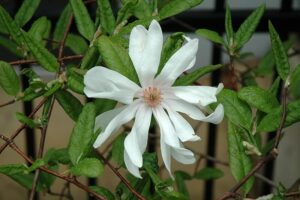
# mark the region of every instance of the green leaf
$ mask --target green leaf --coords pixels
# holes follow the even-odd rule
[[[100,11],[99,13],[100,17],[101,26],[105,29],[104,30],[110,34],[112,34],[115,28],[116,24],[115,18],[110,4],[109,0],[97,0],[98,7]]]
[[[150,6],[146,0],[138,0],[138,2],[134,10],[134,16],[138,18],[138,19],[142,19],[146,18],[151,17],[151,10]]]
[[[58,68],[59,70],[59,65],[55,56],[51,53],[41,44],[36,40],[29,35],[28,35],[25,33],[23,33],[24,40],[25,40],[28,47],[33,56],[44,69],[51,72],[57,72]]]
[[[62,41],[64,34],[65,31],[68,25],[70,18],[72,15],[72,10],[70,4],[67,4],[67,5],[64,9],[59,18],[57,22],[54,30],[53,37],[54,40],[59,42]],[[53,44],[54,47],[56,47],[59,45],[57,44]]]
[[[290,72],[290,67],[287,54],[285,49],[278,34],[275,29],[271,22],[269,20],[269,31],[271,40],[272,48],[275,60],[276,66],[277,71],[280,77],[284,80],[286,80]]]
[[[73,129],[71,137],[69,143],[68,152],[71,160],[74,165],[75,165],[88,154],[91,149],[93,136],[94,132],[95,114],[95,106],[91,103],[89,103],[84,106],[80,115],[79,116],[74,128]]]
[[[175,15],[187,10],[200,4],[204,1],[202,0],[173,0],[171,1],[170,1],[160,9],[159,14],[160,19],[164,19]]]
[[[29,118],[24,114],[19,112],[14,113],[16,114],[16,118],[22,123],[25,124],[31,128],[36,128],[40,126],[41,124]]]
[[[87,39],[87,40],[92,41],[93,37],[94,37],[95,29],[94,24],[92,20],[89,15],[88,11],[84,4],[82,0],[70,0],[70,2],[74,15],[77,27],[78,30],[81,35]]]
[[[19,57],[23,57],[22,56],[19,50],[18,51],[18,47],[16,43],[8,39],[7,38],[0,35],[0,46],[4,47],[5,49],[9,51],[15,55]]]
[[[110,191],[104,187],[98,186],[90,186],[89,188],[95,192],[106,198],[108,200],[115,200],[114,194]]]
[[[137,75],[134,68],[130,58],[126,50],[118,44],[114,43],[109,37],[105,36],[101,36],[98,40],[98,48],[103,60],[107,67],[122,74],[131,80],[137,83],[138,81]]]
[[[282,110],[281,108],[277,108],[275,109],[264,117],[263,118],[259,124],[257,128],[257,131],[260,132],[269,132],[277,130],[277,128],[279,128],[280,121],[282,116]],[[299,121],[300,121],[300,100],[296,100],[289,103],[288,102],[287,109],[287,115],[286,120],[284,126],[286,127],[291,125]]]
[[[71,163],[67,148],[54,149],[52,148],[47,151],[43,159],[44,159],[46,163],[50,163],[50,162],[54,163],[58,163],[65,164],[66,165]]]
[[[43,188],[47,188],[50,189],[54,182],[56,178],[56,176],[49,174],[45,172],[41,172],[40,175],[39,182]],[[53,171],[57,171],[58,169],[58,165],[52,165],[48,166],[48,170],[49,169]]]
[[[70,172],[76,176],[85,176],[91,178],[95,178],[99,176],[103,173],[104,170],[103,165],[98,159],[94,158],[85,158],[77,163],[77,164],[70,169]]]
[[[160,73],[164,66],[174,53],[181,47],[182,47],[183,41],[184,43],[183,33],[179,32],[171,35],[167,38],[163,46],[160,62],[160,64],[157,73],[158,74]]]
[[[94,67],[97,62],[99,53],[96,47],[94,46],[93,46],[89,48],[83,58],[80,66],[80,69],[89,69],[93,67]]]
[[[223,89],[218,95],[218,100],[223,104],[225,112],[226,117],[233,123],[236,125],[240,125],[248,130],[251,130],[252,117],[252,113],[251,109],[246,103],[239,99],[237,93],[234,91],[227,89]]]
[[[113,100],[107,99],[95,99],[94,102],[96,109],[96,114],[97,116],[103,113],[104,112],[111,110],[116,106],[117,102]]]
[[[300,96],[300,92],[299,88],[300,82],[300,65],[298,65],[295,70],[291,73],[291,77],[290,88],[291,92],[295,98],[299,98]]]
[[[180,77],[175,81],[174,85],[189,85],[193,83],[199,79],[201,77],[222,67],[224,65],[218,64],[216,65],[211,65],[200,67],[194,71]]]
[[[40,0],[24,0],[21,6],[17,12],[15,16],[15,21],[18,25],[18,26],[22,27],[31,19],[38,7],[40,3]]]
[[[73,70],[75,68],[68,68],[67,73],[67,84],[68,88],[69,88],[73,91],[80,94],[84,94],[83,89],[84,91],[84,87],[83,76],[77,73]]]
[[[118,12],[117,21],[116,19],[116,24],[119,24],[126,20],[131,16],[133,15],[134,11],[135,8],[138,2],[138,0],[128,0],[124,3],[123,3],[119,11]]]
[[[263,16],[265,9],[265,4],[263,4],[260,6],[247,17],[245,21],[241,24],[235,35],[235,37],[236,49],[240,49],[245,43],[249,41],[260,21],[262,16]]]
[[[51,29],[51,23],[46,17],[42,17],[38,19],[32,24],[32,25],[29,31],[28,30],[28,35],[34,39],[38,42],[42,42],[44,38],[49,38],[49,36]],[[46,42],[46,41],[44,41],[43,43],[45,46]]]
[[[240,128],[231,123],[228,123],[228,141],[229,163],[231,172],[234,177],[237,181],[239,181],[248,174],[252,167],[252,162],[250,158],[246,153],[243,145],[242,144],[242,139],[241,135],[243,135],[243,129]],[[245,193],[248,193],[251,189],[254,183],[254,178],[252,177],[244,184],[243,188]]]
[[[155,153],[149,153],[145,152],[143,155],[143,163],[144,167],[146,166],[150,168],[154,173],[158,173],[159,171],[158,161],[157,154]]]
[[[135,22],[130,23],[125,26],[120,28],[120,30],[115,30],[115,35],[112,37],[116,38],[114,37],[119,37],[124,36],[130,33],[133,28],[138,25],[141,25],[145,27],[148,27],[153,19],[160,20],[156,17],[157,18],[153,17],[149,17],[149,18],[138,20],[133,21]]]
[[[224,45],[225,43],[221,35],[218,34],[220,33],[207,29],[198,29],[197,31],[196,29],[196,34],[198,34],[198,35],[207,39],[211,41],[219,44]]]
[[[12,66],[7,63],[3,61],[0,61],[0,85],[8,95],[15,96],[19,93],[20,89],[20,81],[15,71]]]
[[[77,121],[77,119],[82,110],[82,105],[80,101],[74,96],[69,92],[64,90],[60,90],[55,93],[55,98],[56,98],[58,102],[70,118],[74,120],[75,121]]]
[[[122,134],[117,137],[112,146],[112,158],[117,165],[120,166],[124,163],[124,142],[126,135],[124,134]]]
[[[275,96],[271,93],[259,87],[253,86],[248,86],[250,87],[245,87],[240,90],[238,94],[238,97],[243,100],[247,102],[250,105],[256,108],[261,111],[268,113],[272,112],[274,108],[278,107],[279,105],[279,103]]]
[[[217,179],[220,178],[224,176],[224,172],[219,169],[215,168],[207,167],[202,169],[197,172],[196,173],[194,176],[196,179],[207,180]]]
[[[185,180],[190,180],[191,178],[191,176],[185,172],[183,171],[177,171],[173,174],[175,174],[175,179],[176,185],[178,189],[178,191],[186,197],[186,199],[190,199],[189,196],[188,188],[187,187],[185,183]]]
[[[277,77],[271,86],[268,90],[268,92],[269,92],[275,96],[277,96],[277,95],[279,91],[280,85],[280,81],[281,81],[280,77]]]
[[[86,52],[88,48],[88,44],[87,44],[85,39],[84,39],[80,36],[69,33],[66,39],[66,41],[65,45],[69,48],[76,54],[82,54]]]
[[[35,160],[33,164],[25,171],[28,173],[33,172],[34,171],[40,167],[45,165],[46,164],[44,160],[42,159],[39,159]]]
[[[230,48],[232,44],[234,39],[234,33],[233,29],[232,24],[231,12],[228,4],[226,5],[225,22],[225,26],[227,41],[229,45]]]

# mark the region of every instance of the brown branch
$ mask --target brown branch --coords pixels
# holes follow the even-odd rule
[[[29,115],[29,116],[27,117],[32,118],[35,114],[42,106],[46,101],[47,99],[47,97],[43,99],[33,110]],[[10,138],[11,141],[20,134],[21,131],[27,127],[26,124],[22,124],[13,134]],[[6,143],[1,146],[0,149],[0,154],[2,153],[5,148],[10,144],[6,142]]]
[[[87,186],[76,180],[75,178],[66,176],[42,166],[38,168],[40,169],[40,170],[52,175],[69,182],[73,184],[79,188],[87,192],[92,196],[99,200],[105,200],[105,198],[100,195],[92,190]],[[4,140],[12,149],[22,157],[24,158],[24,160],[31,164],[32,164],[35,162],[32,160],[21,150],[19,148],[12,140],[8,138],[3,135],[0,135],[0,138]]]
[[[112,164],[105,158],[103,156],[100,152],[96,151],[97,154],[108,166],[119,178],[125,185],[138,199],[142,200],[146,200],[145,197],[144,197],[133,188],[130,184],[125,178],[125,177],[122,176],[114,166],[112,166]]]
[[[5,103],[1,104],[0,103],[0,108],[14,103],[17,101],[14,99],[12,100],[11,100]]]
[[[59,60],[61,67],[63,63],[64,62],[60,59],[63,57],[63,52],[64,48],[68,33],[69,33],[71,25],[72,25],[73,19],[73,15],[71,15],[68,22],[67,27],[65,31],[62,39],[60,43],[58,54],[58,62]]]

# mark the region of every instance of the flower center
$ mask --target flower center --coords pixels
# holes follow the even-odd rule
[[[161,103],[162,98],[160,89],[153,87],[149,87],[145,89],[144,88],[143,95],[144,99],[147,104],[152,107],[154,107]]]

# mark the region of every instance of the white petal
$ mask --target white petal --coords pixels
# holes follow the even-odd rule
[[[95,125],[94,129],[95,133],[98,129],[101,129],[103,131],[114,117],[116,117],[120,112],[124,110],[127,106],[123,106],[123,107],[116,108],[112,110],[107,111],[97,116],[95,120]]]
[[[126,152],[125,150],[124,153],[124,160],[126,167],[130,173],[134,175],[134,176],[138,178],[142,178],[141,174],[140,176],[139,168],[133,163],[132,162],[129,157],[127,153]]]
[[[174,92],[174,95],[181,99],[182,99],[190,103],[197,104],[199,104],[201,106],[206,106],[217,101],[216,94],[223,88],[223,84],[221,82],[218,87],[202,86],[180,86],[172,87],[172,91]]]
[[[135,127],[133,127],[130,133],[126,137],[124,143],[125,150],[129,157],[132,162],[133,163],[138,167],[142,167],[143,163],[142,153],[140,150],[138,142],[138,137],[136,132]]]
[[[171,154],[173,158],[177,160],[177,161],[182,163],[185,164],[193,164],[196,160],[194,156],[194,153],[191,151],[187,149],[183,148],[172,148],[172,150]]]
[[[185,70],[186,71],[190,69],[195,65],[196,61],[196,55],[195,57],[188,66]]]
[[[140,150],[143,154],[145,151],[147,146],[148,136],[149,129],[151,121],[152,112],[151,108],[143,104],[144,105],[141,105],[136,114],[134,126],[137,133],[139,146],[140,148]]]
[[[179,141],[175,132],[175,130],[168,116],[165,112],[161,106],[159,106],[155,108],[154,107],[153,112],[154,116],[156,120],[159,125],[161,133],[161,137],[163,136],[165,143],[173,147],[179,147]]]
[[[112,119],[105,129],[99,135],[93,145],[94,148],[98,148],[99,147],[106,141],[108,137],[118,129],[120,128],[120,126],[128,122],[132,119],[133,119],[139,106],[140,106],[140,100],[136,100],[131,104],[125,107],[123,111],[122,111],[116,116]],[[102,115],[105,113],[101,114]]]
[[[158,68],[160,61],[162,47],[163,41],[163,36],[161,28],[158,22],[154,20],[150,24],[149,28],[147,38],[143,52],[140,60],[136,67],[140,82],[143,87],[146,87],[152,85],[153,80]]]
[[[120,74],[112,70],[102,67],[97,66],[91,69],[85,74],[84,79],[85,89],[84,87],[84,92],[88,97],[99,98],[105,98],[115,100],[123,103],[128,104],[132,102],[135,94],[140,88],[139,86],[127,78]]]
[[[171,177],[173,178],[173,176],[171,170],[171,147],[167,144],[165,142],[164,136],[162,133],[160,143],[161,149],[161,153],[164,164]]]
[[[166,106],[169,116],[175,128],[176,133],[179,138],[182,142],[191,141],[196,141],[200,139],[200,137],[195,134],[194,130],[188,122],[179,114],[171,109],[173,107],[170,107]]]
[[[175,81],[187,68],[191,68],[191,63],[193,64],[196,57],[196,55],[198,48],[198,39],[193,39],[188,42],[182,47],[174,54],[172,56],[167,62],[164,67],[160,74],[157,77],[155,81],[159,84],[171,86]]]
[[[223,120],[224,116],[224,108],[222,104],[219,104],[215,110],[214,112],[213,112],[205,118],[201,120],[203,121],[212,123],[217,124],[218,124]]]

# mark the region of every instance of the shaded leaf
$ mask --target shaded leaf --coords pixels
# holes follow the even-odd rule
[[[186,199],[190,199],[189,196],[188,188],[187,187],[185,183],[185,180],[187,180],[191,179],[191,176],[185,172],[183,171],[177,171],[173,174],[175,174],[175,179],[176,185],[177,187],[179,192],[183,194],[186,198]]]
[[[219,169],[215,168],[207,167],[202,169],[197,172],[196,173],[194,176],[195,178],[203,180],[209,180],[216,179],[220,178],[224,176],[224,172]]]
[[[115,198],[113,193],[104,187],[98,186],[90,186],[89,188],[95,192],[106,198],[108,200],[114,200]]]
[[[51,29],[51,23],[46,17],[42,17],[38,19],[32,24],[32,25],[29,31],[28,30],[28,35],[36,40],[36,41],[41,43],[42,42],[44,38],[49,38],[49,36]],[[46,41],[44,41],[43,43],[45,46],[46,42]]]
[[[88,48],[88,45],[85,40],[81,37],[80,36],[69,33],[66,39],[66,41],[65,45],[69,48],[76,54],[82,54],[86,52]]]
[[[134,11],[135,8],[138,2],[138,0],[128,0],[124,2],[121,7],[119,11],[118,12],[117,21],[116,19],[116,24],[119,24],[126,20],[131,16],[133,15]]]
[[[22,27],[31,19],[38,7],[40,3],[40,0],[24,0],[21,6],[17,12],[15,16],[15,21],[18,26]]]
[[[209,40],[216,43],[223,45],[225,44],[223,39],[221,35],[218,34],[220,33],[207,29],[198,29],[197,31],[196,29],[196,34]]]
[[[299,98],[300,96],[300,92],[299,88],[300,82],[300,65],[298,65],[295,70],[291,73],[291,76],[290,89],[292,93],[295,98]]]
[[[104,169],[102,164],[98,159],[94,158],[84,158],[86,159],[81,160],[74,166],[70,169],[70,172],[76,176],[84,176],[92,178],[95,178],[99,176],[103,173]]]
[[[20,82],[19,78],[16,73],[12,66],[7,63],[3,61],[0,61],[0,85],[8,95],[15,96],[19,93],[20,89]]]
[[[122,134],[117,137],[112,146],[112,158],[117,165],[119,166],[123,165],[124,161],[124,142],[126,135],[124,134]]]
[[[233,29],[232,24],[231,12],[228,4],[226,4],[225,22],[225,26],[227,41],[229,45],[229,48],[232,44],[234,39],[234,33]]]
[[[19,50],[18,51],[18,47],[16,43],[12,41],[7,38],[0,35],[0,46],[4,47],[5,49],[9,51],[15,55],[19,57],[23,57],[22,56]]]
[[[99,53],[96,47],[94,46],[93,46],[89,48],[83,58],[80,66],[81,69],[90,69],[90,68],[94,67],[97,62]]]
[[[104,30],[110,34],[112,34],[115,28],[116,22],[115,23],[115,18],[113,14],[113,13],[109,0],[97,0],[97,4],[98,4],[101,26],[105,29]]]

